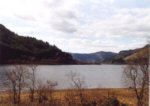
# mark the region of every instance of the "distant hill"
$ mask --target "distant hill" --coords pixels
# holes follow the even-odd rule
[[[101,62],[104,62],[102,63],[115,64],[123,64],[127,63],[127,60],[135,56],[136,53],[137,55],[137,53],[142,51],[146,49],[149,49],[150,45],[147,45],[142,48],[140,48],[132,50],[127,50],[121,51],[117,54],[108,58],[107,58]]]
[[[137,60],[138,56],[141,56],[142,54],[142,59],[145,59],[145,61],[149,61],[150,52],[149,54],[150,50],[149,52],[150,48],[150,45],[148,45],[144,46],[144,47],[140,49],[136,52],[131,55],[124,58],[124,60],[128,62],[132,61],[133,62],[134,61],[136,63],[140,63],[138,61],[140,61],[141,64],[141,60],[138,60]],[[141,59],[141,58],[140,57],[140,59]]]
[[[77,53],[71,53],[72,56],[74,60],[75,59],[79,61],[91,63],[95,63],[103,61],[104,59],[112,56],[116,55],[116,53],[110,52],[106,52],[100,51],[102,52],[91,53],[87,54]]]
[[[36,38],[30,37],[26,37],[20,36],[17,34],[11,31],[4,26],[0,24],[0,64],[28,64],[32,63],[41,64],[75,64],[76,62],[69,53],[66,53],[62,51],[54,45],[51,45],[47,42],[45,42],[41,40],[37,40]]]

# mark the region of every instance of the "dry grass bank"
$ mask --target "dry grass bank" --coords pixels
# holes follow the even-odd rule
[[[137,102],[135,94],[133,90],[131,89],[86,89],[82,91],[84,95],[85,102],[88,102],[93,103],[93,104],[89,105],[84,105],[87,106],[106,106],[102,104],[104,104],[104,100],[106,102],[107,100],[105,99],[111,97],[115,97],[119,100],[120,104],[119,106],[137,106],[136,103]],[[38,97],[36,93],[35,96],[35,101],[31,103],[29,99],[29,94],[27,93],[23,93],[21,96],[22,103],[18,106],[54,106],[52,105],[59,106],[68,106],[72,104],[70,103],[73,103],[72,106],[80,106],[75,103],[79,103],[79,98],[76,96],[77,92],[76,90],[56,90],[54,91],[53,92],[53,100],[52,100],[50,105],[49,103],[50,98],[49,100],[49,98],[41,103],[38,103]],[[12,97],[10,95],[6,94],[1,94],[0,97],[0,106],[15,106],[12,101]],[[145,98],[145,105],[143,106],[148,106],[148,90],[146,94],[147,98]],[[94,104],[95,101],[97,104],[98,105],[94,105]],[[127,105],[122,105],[125,104]],[[110,105],[113,106],[115,105]]]

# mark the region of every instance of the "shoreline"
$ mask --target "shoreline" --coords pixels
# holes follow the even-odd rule
[[[132,90],[132,88],[84,88],[83,91],[84,91],[93,90],[91,91],[98,90]],[[73,91],[77,89],[73,89],[69,88],[71,89],[67,88],[69,89],[65,88],[67,89],[55,89],[54,91],[58,92],[62,91],[60,92],[65,91],[65,92],[68,91]],[[3,95],[8,94],[7,91],[8,90],[0,89],[0,95]],[[30,92],[27,90],[22,91],[25,93],[26,93]],[[7,89],[7,88],[6,87],[6,89]]]

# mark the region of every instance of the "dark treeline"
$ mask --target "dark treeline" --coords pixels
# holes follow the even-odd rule
[[[16,64],[14,63],[22,64],[20,63],[26,64],[31,62],[31,61],[38,64],[76,64],[76,61],[71,58],[73,57],[69,54],[62,51],[54,45],[51,45],[47,42],[43,42],[42,40],[38,40],[32,37],[27,37],[19,36],[13,32],[12,32],[2,25],[0,23],[0,64]]]

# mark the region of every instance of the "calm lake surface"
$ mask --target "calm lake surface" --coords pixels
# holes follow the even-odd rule
[[[84,78],[86,85],[87,88],[124,88],[123,84],[122,83],[122,76],[123,70],[125,66],[126,65],[39,65],[37,68],[36,75],[37,79],[42,81],[44,82],[48,80],[55,81],[59,82],[57,88],[60,89],[65,89],[70,87],[70,81],[66,75],[67,74],[71,71],[80,74],[81,77],[85,77]],[[3,78],[4,80],[4,70],[11,68],[12,68],[12,66],[8,66],[4,65],[5,66],[0,66],[0,86],[2,83]]]

